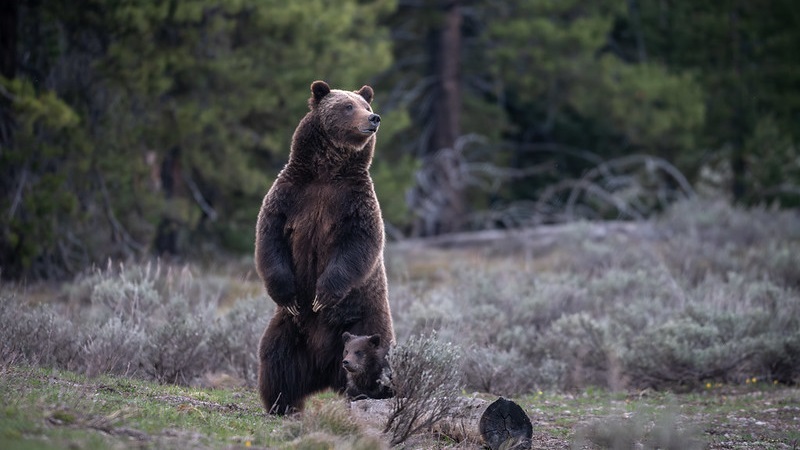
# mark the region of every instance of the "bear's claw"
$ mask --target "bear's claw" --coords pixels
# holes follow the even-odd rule
[[[299,312],[298,307],[296,304],[294,304],[290,305],[285,307],[286,309],[291,315],[296,317],[299,316]]]
[[[315,297],[312,303],[312,311],[315,313],[319,312],[320,310],[324,308],[324,305],[319,302],[318,300],[318,296],[315,296]]]

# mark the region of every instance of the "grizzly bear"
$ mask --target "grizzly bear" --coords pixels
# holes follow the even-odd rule
[[[322,80],[311,84],[309,110],[294,132],[288,161],[265,196],[258,216],[255,249],[255,265],[268,293],[277,307],[262,336],[259,347],[259,391],[264,406],[269,413],[283,414],[302,409],[304,399],[312,393],[329,388],[342,392],[346,386],[346,375],[341,363],[344,346],[341,336],[344,331],[360,335],[379,335],[383,342],[390,343],[395,339],[389,303],[383,255],[385,235],[381,213],[369,171],[381,117],[372,111],[373,89],[367,85],[355,92],[332,89]]]
[[[347,373],[347,385],[345,393],[350,400],[358,400],[367,398],[380,399],[389,398],[393,396],[391,388],[380,383],[379,379],[384,375],[389,376],[389,364],[387,360],[388,346],[381,346],[381,337],[377,334],[369,336],[353,335],[345,331],[342,336],[344,344],[344,350],[342,364]]]

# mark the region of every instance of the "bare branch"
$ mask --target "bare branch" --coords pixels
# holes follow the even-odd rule
[[[566,179],[546,187],[535,202],[525,201],[514,202],[501,209],[496,209],[489,214],[477,215],[473,217],[482,220],[484,225],[501,223],[505,226],[528,226],[548,222],[563,222],[583,218],[594,219],[608,216],[612,211],[616,211],[616,218],[640,220],[645,217],[656,207],[663,207],[678,199],[694,196],[694,191],[684,176],[673,165],[662,159],[646,155],[632,155],[602,162],[578,179]]]
[[[23,195],[23,191],[28,180],[29,173],[27,160],[22,171],[13,200],[8,212],[8,218],[11,219],[15,216],[17,209],[21,203]]]
[[[106,212],[106,217],[115,235],[120,237],[124,245],[138,252],[144,251],[145,246],[133,239],[121,223],[117,219],[114,213],[109,194],[104,180],[101,174],[97,173],[97,178],[103,199]]]
[[[193,198],[198,205],[201,209],[211,221],[215,221],[219,215],[215,210],[206,200],[201,193],[199,188],[193,180],[187,173],[183,172],[183,178],[190,190]]]

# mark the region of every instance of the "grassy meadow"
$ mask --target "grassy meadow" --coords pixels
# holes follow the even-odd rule
[[[507,232],[486,232],[390,243],[385,253],[397,339],[401,346],[415,336],[428,336],[457,350],[457,387],[463,396],[491,400],[501,395],[518,401],[532,420],[534,448],[691,448],[792,449],[800,444],[800,259],[800,216],[796,211],[742,210],[720,203],[695,201],[678,204],[655,220],[636,223],[578,223]],[[0,448],[389,448],[391,440],[380,430],[355,420],[342,398],[328,391],[309,399],[305,413],[283,419],[265,416],[255,391],[257,341],[275,305],[265,295],[249,258],[198,264],[109,262],[61,285],[3,285],[0,289]],[[398,444],[397,448],[480,448],[479,443],[423,430]],[[430,372],[446,370],[429,358],[417,362]]]

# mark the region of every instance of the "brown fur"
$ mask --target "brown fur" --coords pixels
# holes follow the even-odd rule
[[[329,387],[340,391],[345,388],[346,379],[340,358],[343,351],[342,333],[377,334],[387,343],[395,341],[383,258],[384,236],[382,217],[368,170],[372,159],[379,116],[373,114],[369,103],[373,96],[373,89],[366,85],[356,92],[332,90],[324,82],[318,81],[311,85],[310,110],[300,122],[294,134],[289,160],[264,198],[257,222],[255,261],[257,270],[269,295],[278,306],[261,339],[260,345],[259,390],[266,410],[280,414],[302,408],[303,399],[310,394]]]
[[[389,365],[386,357],[388,350],[388,346],[381,346],[381,335],[363,336],[353,335],[345,331],[342,336],[344,344],[344,349],[342,365],[347,372],[347,387],[345,392],[348,398],[355,400],[369,398],[378,399],[389,398],[393,396],[392,390],[378,381],[384,373],[389,371]]]

